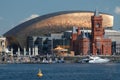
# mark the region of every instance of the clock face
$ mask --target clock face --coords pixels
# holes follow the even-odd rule
[[[98,23],[97,22],[96,27],[100,27],[100,24]]]

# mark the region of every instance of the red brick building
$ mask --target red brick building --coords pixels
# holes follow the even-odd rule
[[[104,29],[102,26],[102,20],[103,20],[101,15],[99,15],[99,14],[96,10],[93,16],[91,16],[91,27],[92,25],[91,33],[91,37],[89,38],[85,35],[84,30],[82,31],[80,31],[79,27],[78,29],[75,27],[73,27],[72,35],[70,46],[71,46],[71,50],[75,52],[76,55],[86,55],[90,54],[95,55],[111,55],[111,46],[112,44],[111,39],[105,38],[104,35],[105,34]]]

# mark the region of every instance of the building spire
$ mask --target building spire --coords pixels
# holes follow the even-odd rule
[[[82,38],[87,38],[84,31],[84,27],[83,30]]]
[[[99,16],[99,13],[97,9],[96,9],[94,13],[94,16]]]
[[[74,25],[73,28],[72,33],[77,33],[76,28]]]

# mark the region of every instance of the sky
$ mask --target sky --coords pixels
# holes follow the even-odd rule
[[[101,12],[110,14],[114,16],[114,22],[113,29],[118,30],[120,30],[120,0],[0,0],[0,35],[1,35],[8,31],[17,25],[19,25],[21,23],[33,18],[50,13],[52,13],[62,11],[80,10],[89,11],[95,11],[95,9],[96,9]]]

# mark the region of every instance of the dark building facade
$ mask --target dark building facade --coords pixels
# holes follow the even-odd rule
[[[84,32],[85,31],[81,32],[79,28],[77,29],[74,28],[72,34],[71,43],[70,47],[71,45],[71,50],[75,52],[76,55],[86,55],[90,54],[95,55],[111,55],[112,51],[111,52],[112,43],[111,39],[105,38],[104,35],[105,31],[104,33],[104,29],[102,25],[102,20],[103,20],[101,15],[99,15],[99,14],[96,10],[93,16],[91,16],[91,27],[92,25],[91,33],[91,37],[86,36]]]
[[[31,55],[33,52],[33,48],[37,47],[38,49],[38,54],[43,55],[48,54],[52,54],[53,53],[53,49],[59,46],[64,47],[62,48],[67,48],[68,50],[69,41],[70,41],[69,37],[65,37],[68,35],[65,35],[62,33],[63,34],[59,33],[60,34],[56,33],[52,33],[47,36],[28,36],[27,38],[27,42],[26,40],[27,44],[27,48],[28,52],[30,49]]]

